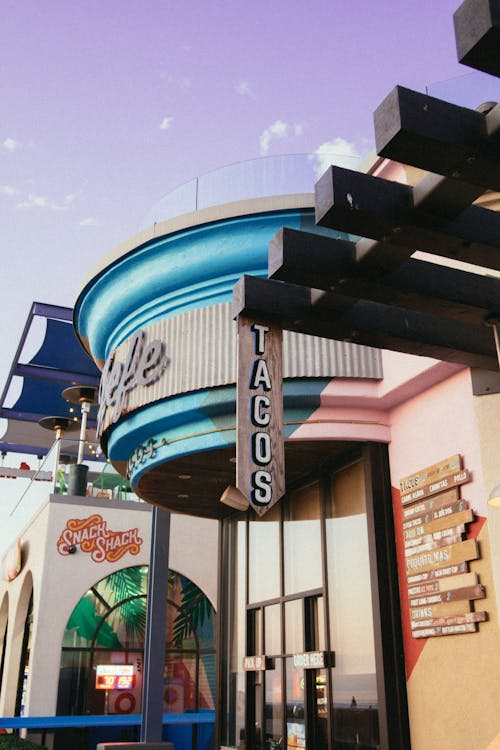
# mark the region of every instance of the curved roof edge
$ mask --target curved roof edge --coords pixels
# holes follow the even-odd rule
[[[247,215],[271,212],[277,210],[307,208],[314,208],[314,193],[301,193],[267,197],[238,201],[219,205],[186,213],[163,222],[157,222],[145,229],[133,235],[116,246],[99,261],[86,276],[77,293],[77,300],[92,280],[119,259],[151,241],[160,237],[190,228],[206,224]]]

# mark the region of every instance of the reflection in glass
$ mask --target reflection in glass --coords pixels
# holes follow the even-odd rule
[[[314,700],[312,706],[313,710],[312,725],[312,729],[314,737],[314,747],[319,748],[328,748],[328,691],[327,670],[314,670],[311,677],[312,687],[314,691]]]
[[[264,654],[262,640],[262,618],[260,609],[256,609],[249,612],[249,630],[251,643],[250,644],[250,654],[260,655]]]
[[[323,597],[316,597],[315,600],[316,607],[315,616],[315,649],[323,651],[326,650],[324,610],[324,601]]]
[[[287,601],[284,606],[285,626],[285,652],[289,654],[303,653],[304,649],[303,611],[303,599]]]
[[[295,668],[293,664],[293,658],[288,657],[285,661],[286,665],[286,693],[287,697],[286,706],[286,731],[287,749],[294,750],[297,748],[305,748],[305,706],[304,689],[305,685],[304,670],[300,668]]]
[[[286,513],[284,523],[284,547],[285,595],[292,594],[317,588],[322,586],[321,543],[320,520],[320,502],[319,485],[317,483],[296,491],[291,495],[290,500],[286,507]]]
[[[266,683],[265,690],[265,709],[264,746],[265,750],[269,750],[280,747],[280,743],[282,735],[282,723],[283,719],[282,706],[282,659],[275,659],[275,669],[267,671],[265,678]]]
[[[281,615],[280,617],[281,608],[279,604],[268,606],[264,610],[265,628],[265,652],[268,656],[276,654],[281,654]]]
[[[135,566],[116,571],[96,583],[77,603],[67,623],[62,649],[57,714],[137,713],[141,711],[141,702],[148,566]],[[214,611],[208,599],[193,582],[173,571],[168,571],[168,595],[166,649],[163,700],[163,711],[176,713],[215,708],[215,676]],[[124,699],[118,690],[101,690],[96,685],[96,665],[125,664],[134,666],[134,684]]]
[[[246,628],[246,521],[232,521],[227,522],[229,569],[234,571],[233,586],[229,585],[227,591],[228,596],[227,605],[228,616],[227,625],[227,631],[230,635],[222,649],[230,665],[230,672],[227,688],[227,711],[225,715],[226,723],[222,729],[223,744],[234,747],[238,747],[245,742],[245,705],[246,675],[242,668],[243,658],[247,655]]]
[[[335,740],[339,742],[347,741],[365,743],[370,747],[378,747],[378,728],[377,697],[368,540],[365,500],[363,464],[359,462],[332,476],[331,506],[327,510],[326,528],[331,641],[336,663],[333,682],[334,730]]]
[[[280,596],[280,557],[279,524],[280,510],[278,505],[273,508],[259,521],[251,521],[249,525],[249,603],[260,601]]]

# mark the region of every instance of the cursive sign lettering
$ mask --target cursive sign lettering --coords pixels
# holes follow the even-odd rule
[[[66,527],[62,532],[57,542],[58,553],[63,556],[69,555],[72,547],[79,547],[82,552],[88,553],[94,562],[100,563],[106,561],[115,562],[123,557],[127,552],[135,556],[140,552],[143,540],[139,535],[137,527],[123,531],[113,531],[107,528],[107,523],[100,514],[95,514],[85,519],[72,519],[68,520]]]
[[[127,394],[137,386],[148,386],[158,379],[167,365],[168,360],[165,354],[166,345],[164,341],[154,340],[145,344],[146,333],[142,330],[138,330],[131,338],[124,362],[116,361],[115,351],[108,357],[102,372],[99,391],[99,410],[97,422],[97,436],[102,435],[104,417],[108,409],[112,409],[110,424],[116,422],[123,413]]]

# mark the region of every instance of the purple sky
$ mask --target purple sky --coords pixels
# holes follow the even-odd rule
[[[204,0],[3,0],[1,25],[0,226],[2,269],[0,386],[4,380],[32,300],[72,305],[83,277],[104,253],[136,231],[153,203],[176,186],[217,167],[266,154],[313,153],[323,145],[364,156],[373,146],[372,112],[397,83],[422,91],[430,84],[471,72],[456,62],[452,16],[461,0],[349,0],[226,1]]]

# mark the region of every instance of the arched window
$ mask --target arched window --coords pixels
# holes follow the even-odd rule
[[[29,672],[29,668],[33,625],[33,593],[31,593],[24,625],[23,637],[19,670],[16,698],[15,713],[16,716],[22,716],[24,712],[27,684]]]
[[[57,714],[112,714],[139,713],[141,709],[142,675],[145,628],[148,566],[136,566],[114,572],[91,587],[77,604],[68,621],[63,641]],[[215,708],[215,675],[214,610],[205,595],[188,579],[173,571],[169,571],[166,650],[164,681],[164,712],[181,712]]]

